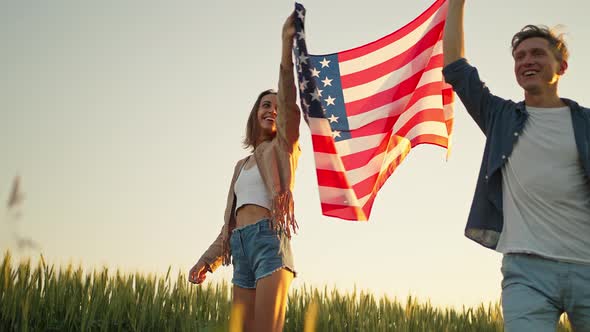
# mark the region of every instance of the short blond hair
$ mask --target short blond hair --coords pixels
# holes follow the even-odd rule
[[[550,49],[551,49],[555,57],[559,62],[568,60],[569,56],[569,52],[562,34],[557,34],[554,30],[542,25],[527,25],[513,36],[511,44],[512,48],[512,55],[521,42],[527,39],[537,37],[542,38],[548,41]]]

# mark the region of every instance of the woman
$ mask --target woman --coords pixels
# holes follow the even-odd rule
[[[282,52],[278,94],[269,89],[259,95],[249,116],[244,144],[253,153],[236,164],[229,192],[225,214],[225,222],[218,237],[189,272],[189,282],[200,284],[205,280],[207,271],[212,272],[221,264],[228,265],[233,255],[233,306],[243,311],[243,331],[281,331],[284,323],[287,293],[295,274],[289,237],[298,229],[294,214],[292,192],[294,185],[294,174],[300,152],[298,142],[299,134],[300,112],[296,102],[296,91],[294,83],[292,55],[293,36],[295,32],[293,14],[285,21],[282,32]]]

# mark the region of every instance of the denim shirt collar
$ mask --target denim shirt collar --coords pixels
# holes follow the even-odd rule
[[[567,105],[570,109],[572,111],[579,111],[582,109],[581,108],[578,103],[572,100],[565,98],[560,98],[563,103]],[[516,103],[515,107],[517,111],[521,111],[522,112],[527,113],[525,101],[524,100],[517,103]]]

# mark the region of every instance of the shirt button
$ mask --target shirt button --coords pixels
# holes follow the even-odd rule
[[[484,177],[486,181],[487,179],[488,181],[488,176],[487,175]]]
[[[519,135],[518,132],[514,132],[514,136],[517,137]]]
[[[506,156],[504,155],[501,156],[502,159],[506,159]]]

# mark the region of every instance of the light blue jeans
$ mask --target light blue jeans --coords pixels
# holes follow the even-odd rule
[[[526,254],[507,254],[503,257],[501,270],[503,275],[502,286],[502,306],[506,332],[534,331],[539,332],[555,332],[561,314],[566,311],[575,332],[590,332],[590,265],[567,263]]]

